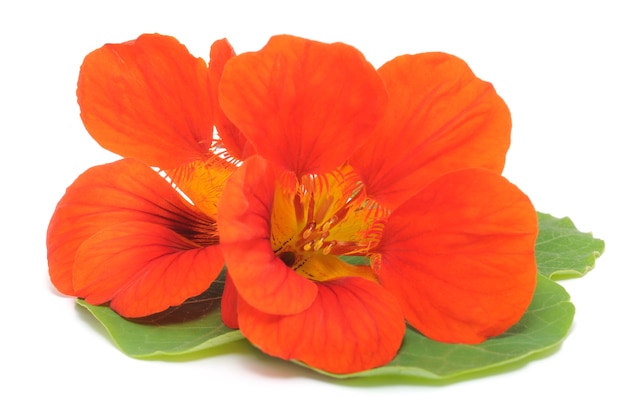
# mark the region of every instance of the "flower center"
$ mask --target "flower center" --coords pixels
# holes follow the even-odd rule
[[[320,226],[317,225],[315,221],[308,223],[301,233],[301,237],[300,246],[302,251],[306,252],[313,251],[322,252],[322,254],[326,255],[330,253],[333,246],[337,244],[337,241],[326,241],[330,235],[330,230],[333,225],[339,222],[338,216],[334,215]]]
[[[372,207],[365,198],[363,186],[355,172],[347,167],[324,175],[311,175],[303,177],[299,182],[295,193],[286,192],[278,185],[275,193],[271,219],[271,238],[273,251],[286,265],[315,279],[307,269],[309,261],[325,261],[319,256],[330,256],[367,255],[368,249],[378,242],[382,224],[383,211]]]

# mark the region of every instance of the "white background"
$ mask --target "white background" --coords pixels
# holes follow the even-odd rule
[[[449,2],[391,1],[332,2],[144,1],[54,1],[3,2],[0,8],[0,166],[4,172],[1,206],[0,338],[0,413],[8,415],[34,414],[36,410],[57,414],[330,414],[568,414],[621,414],[625,411],[623,378],[626,371],[623,349],[625,225],[623,150],[626,117],[625,16],[619,1],[486,1]],[[594,271],[582,279],[563,281],[578,310],[571,333],[558,352],[509,372],[445,385],[400,379],[369,381],[333,381],[301,368],[264,357],[244,348],[234,353],[222,352],[187,362],[142,361],[128,358],[116,349],[103,331],[68,298],[58,295],[48,282],[45,245],[46,224],[66,187],[86,168],[118,158],[102,149],[87,135],[80,121],[75,96],[77,74],[84,55],[106,43],[131,40],[148,31],[176,36],[195,55],[207,58],[212,41],[226,36],[238,52],[260,49],[272,34],[289,33],[323,41],[341,41],[357,46],[376,67],[399,54],[441,50],[465,58],[478,76],[493,83],[512,111],[514,129],[505,175],[530,195],[538,210],[572,218],[579,228],[605,240],[608,247]]]

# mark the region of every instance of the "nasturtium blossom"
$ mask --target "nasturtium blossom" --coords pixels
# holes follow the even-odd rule
[[[49,268],[52,282],[59,291],[94,304],[108,304],[123,317],[141,317],[161,312],[207,290],[225,265],[227,271],[221,305],[222,321],[264,352],[333,373],[352,373],[384,365],[395,358],[408,325],[434,340],[451,343],[478,343],[503,333],[520,319],[531,301],[536,281],[534,246],[537,233],[537,217],[528,197],[501,175],[510,138],[511,120],[508,109],[491,84],[478,79],[461,59],[440,52],[399,56],[376,70],[357,49],[342,43],[327,44],[287,35],[275,36],[259,51],[236,55],[225,39],[212,44],[209,64],[193,56],[174,37],[145,35],[128,43],[106,45],[87,56],[80,70],[77,94],[84,126],[100,145],[124,157],[120,161],[87,169],[67,190],[52,216],[47,237]]]
[[[398,351],[408,324],[432,339],[452,343],[478,343],[505,331],[518,321],[530,303],[536,280],[534,245],[537,232],[537,216],[527,196],[500,175],[509,143],[511,124],[509,110],[490,84],[478,79],[461,59],[440,52],[401,56],[375,70],[356,49],[342,43],[326,44],[289,36],[276,36],[260,51],[232,57],[225,64],[219,87],[219,105],[254,150],[228,181],[218,204],[220,241],[228,270],[222,313],[226,323],[239,329],[252,343],[270,355],[303,363],[333,373],[351,373],[387,364]],[[367,260],[359,265],[344,260],[351,257]]]
[[[204,60],[194,57],[174,38],[158,35],[143,35],[136,40],[120,44],[108,44],[86,56],[80,71],[77,93],[83,124],[98,143],[126,159],[89,169],[68,188],[53,214],[47,233],[48,260],[51,279],[56,288],[63,293],[82,298],[93,304],[107,303],[123,317],[140,317],[163,311],[205,291],[224,267],[216,225],[217,201],[226,180],[235,169],[218,138],[214,138],[218,78],[210,74],[221,72],[224,60],[208,67]],[[217,51],[227,51],[231,48],[224,39],[212,46]]]

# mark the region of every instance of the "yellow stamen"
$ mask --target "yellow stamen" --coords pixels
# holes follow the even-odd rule
[[[309,223],[307,227],[303,232],[302,234],[302,238],[306,240],[307,239],[309,238],[315,229],[316,227],[316,223],[314,222],[310,223]]]
[[[328,255],[330,252],[332,248],[335,244],[336,243],[332,242],[325,247],[324,248],[322,252],[324,255]]]

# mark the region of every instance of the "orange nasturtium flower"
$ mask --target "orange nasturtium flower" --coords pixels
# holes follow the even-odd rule
[[[536,277],[534,246],[537,230],[536,214],[527,196],[500,175],[509,144],[511,124],[509,110],[490,84],[478,79],[461,59],[440,53],[399,56],[375,70],[355,48],[340,43],[326,44],[289,36],[274,36],[262,50],[230,58],[225,64],[219,86],[219,104],[239,135],[247,139],[248,157],[227,182],[218,204],[220,242],[228,271],[222,310],[224,322],[240,331],[263,352],[285,359],[297,360],[328,372],[347,373],[369,369],[389,362],[399,350],[407,323],[434,340],[455,343],[477,343],[502,333],[519,320],[531,301]],[[370,264],[353,265],[343,260],[348,256],[366,258]]]
[[[529,304],[535,287],[534,245],[537,232],[535,211],[527,196],[501,176],[512,127],[509,110],[490,84],[478,79],[461,59],[438,52],[396,57],[376,71],[355,48],[341,43],[326,44],[285,35],[273,37],[261,51],[236,56],[225,39],[213,44],[209,65],[192,55],[172,37],[145,34],[132,42],[106,45],[87,56],[81,69],[77,93],[83,121],[90,134],[104,147],[125,157],[120,161],[89,169],[70,186],[52,216],[47,238],[51,281],[60,291],[95,304],[107,303],[123,317],[140,317],[160,312],[206,290],[226,264],[227,274],[222,301],[222,319],[266,353],[336,373],[350,373],[383,365],[394,359],[408,324],[428,337],[442,342],[477,343],[502,333],[519,320]]]
[[[227,178],[236,167],[225,159],[222,143],[214,138],[215,119],[222,117],[217,109],[217,83],[221,67],[232,52],[225,40],[215,42],[212,53],[216,56],[216,65],[209,66],[201,59],[195,58],[174,38],[157,35],[144,35],[133,41],[121,44],[109,44],[88,54],[80,70],[77,93],[82,119],[87,130],[103,147],[119,154],[126,159],[89,169],[71,185],[57,206],[50,223],[47,236],[49,272],[54,286],[63,293],[83,298],[92,305],[110,302],[110,307],[125,317],[141,317],[163,311],[205,291],[223,269],[224,261],[218,242],[216,219],[217,201]],[[163,178],[172,180],[177,189]]]

